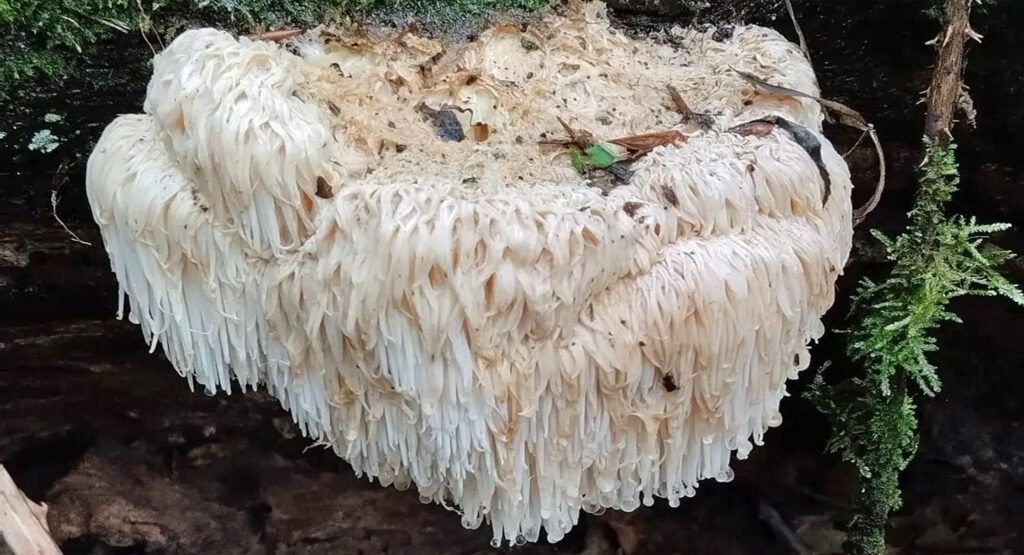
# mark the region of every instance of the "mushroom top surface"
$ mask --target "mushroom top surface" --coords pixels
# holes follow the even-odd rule
[[[218,222],[238,223],[255,251],[295,249],[314,233],[316,215],[341,199],[322,201],[339,193],[348,198],[390,187],[430,188],[450,199],[528,204],[531,211],[557,212],[563,217],[582,220],[579,210],[601,204],[664,202],[661,194],[647,195],[643,186],[671,169],[658,162],[706,165],[710,175],[740,171],[721,162],[741,150],[753,156],[766,142],[723,132],[730,126],[774,113],[817,131],[822,115],[813,100],[759,94],[730,67],[760,75],[780,85],[816,94],[815,76],[797,48],[771,29],[738,26],[728,39],[717,41],[712,30],[673,29],[656,37],[632,39],[610,26],[601,3],[589,3],[546,16],[530,26],[500,25],[465,43],[446,44],[404,32],[373,40],[358,28],[318,28],[280,44],[234,37],[211,29],[187,31],[156,58],[145,110],[157,117],[176,160]],[[569,138],[559,119],[622,156],[628,152],[604,141],[628,136],[676,130],[688,139],[720,150],[717,156],[695,149],[670,147],[676,155],[649,156],[633,164],[635,179],[609,184],[607,174],[579,175],[570,162],[568,149],[540,143]],[[697,204],[725,196],[727,220],[682,222],[688,235],[743,227],[759,215],[777,213],[782,203],[767,207],[741,188],[717,187],[710,191],[693,190]],[[692,110],[715,118],[709,131],[683,122],[667,91],[670,85],[678,90]],[[244,215],[259,203],[260,188],[275,199],[279,230]],[[811,210],[811,196],[796,194],[782,214]],[[614,187],[613,201],[599,198]]]

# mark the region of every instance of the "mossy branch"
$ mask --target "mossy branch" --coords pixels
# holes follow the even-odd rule
[[[940,377],[926,356],[938,348],[933,331],[943,323],[960,321],[947,307],[952,299],[965,295],[1002,295],[1024,305],[1023,293],[997,271],[1013,255],[1006,251],[982,246],[989,233],[1006,229],[1005,224],[978,225],[973,218],[947,215],[946,206],[959,186],[959,173],[950,132],[960,81],[964,44],[968,31],[969,0],[946,0],[945,29],[940,39],[939,57],[928,96],[924,161],[921,166],[918,190],[907,230],[894,240],[876,232],[895,267],[884,283],[863,282],[854,297],[848,352],[851,360],[862,365],[862,373],[829,387],[820,373],[810,391],[810,398],[830,421],[832,434],[828,449],[855,465],[860,475],[860,487],[851,504],[847,550],[857,554],[880,554],[885,552],[885,527],[889,514],[901,505],[898,478],[916,452],[918,437],[915,395],[933,396],[941,387]]]

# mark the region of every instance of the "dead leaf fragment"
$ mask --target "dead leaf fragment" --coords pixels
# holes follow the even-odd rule
[[[332,188],[324,177],[318,176],[316,184],[316,189],[315,193],[317,197],[324,199],[329,199],[333,197],[334,193]]]
[[[774,130],[776,126],[770,122],[758,120],[754,120],[730,128],[729,131],[743,136],[764,137],[768,135]]]
[[[627,149],[631,154],[630,158],[637,158],[646,154],[658,146],[677,145],[682,144],[687,139],[684,135],[678,131],[673,130],[671,131],[659,132],[636,135],[609,140],[609,142]]]
[[[489,127],[487,123],[474,123],[472,127],[473,129],[474,140],[477,142],[481,142],[486,141],[489,137]]]
[[[671,85],[667,86],[672,101],[676,109],[682,116],[682,122],[685,124],[693,124],[705,131],[709,130],[714,124],[714,118],[708,114],[695,112],[690,108],[676,88]]]

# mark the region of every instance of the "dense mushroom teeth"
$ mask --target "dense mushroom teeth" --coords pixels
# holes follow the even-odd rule
[[[457,508],[468,528],[489,520],[496,541],[558,540],[577,522],[580,510],[634,509],[660,495],[675,506],[705,479],[730,480],[730,456],[744,457],[777,424],[786,381],[809,364],[807,343],[823,334],[820,317],[833,301],[833,285],[851,249],[850,179],[846,165],[820,133],[821,114],[815,101],[759,94],[730,66],[812,94],[815,77],[799,49],[768,29],[738,26],[728,39],[692,29],[673,29],[669,41],[630,39],[610,28],[602,5],[588,2],[521,28],[500,26],[465,44],[444,44],[408,33],[375,41],[350,29],[317,29],[279,45],[208,30],[187,31],[156,57],[144,114],[120,117],[107,128],[88,163],[87,192],[116,275],[148,342],[162,345],[178,372],[212,392],[266,385],[310,437],[331,447],[359,473],[399,487],[415,486],[422,498]],[[564,137],[558,118],[600,141],[674,130],[673,139],[636,158],[622,184],[601,192],[573,169],[565,149],[545,149],[536,142]],[[808,130],[821,145],[817,160],[779,128],[729,133],[740,122],[781,117]],[[445,141],[423,109],[448,111],[466,140]],[[714,114],[712,126],[681,122],[667,87],[672,84],[695,114]],[[822,203],[823,175],[831,181],[831,196]]]

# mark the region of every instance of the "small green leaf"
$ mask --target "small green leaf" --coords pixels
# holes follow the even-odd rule
[[[586,149],[586,152],[589,156],[590,161],[593,166],[599,168],[608,168],[616,162],[616,158],[614,154],[607,149],[599,145],[595,145]]]

